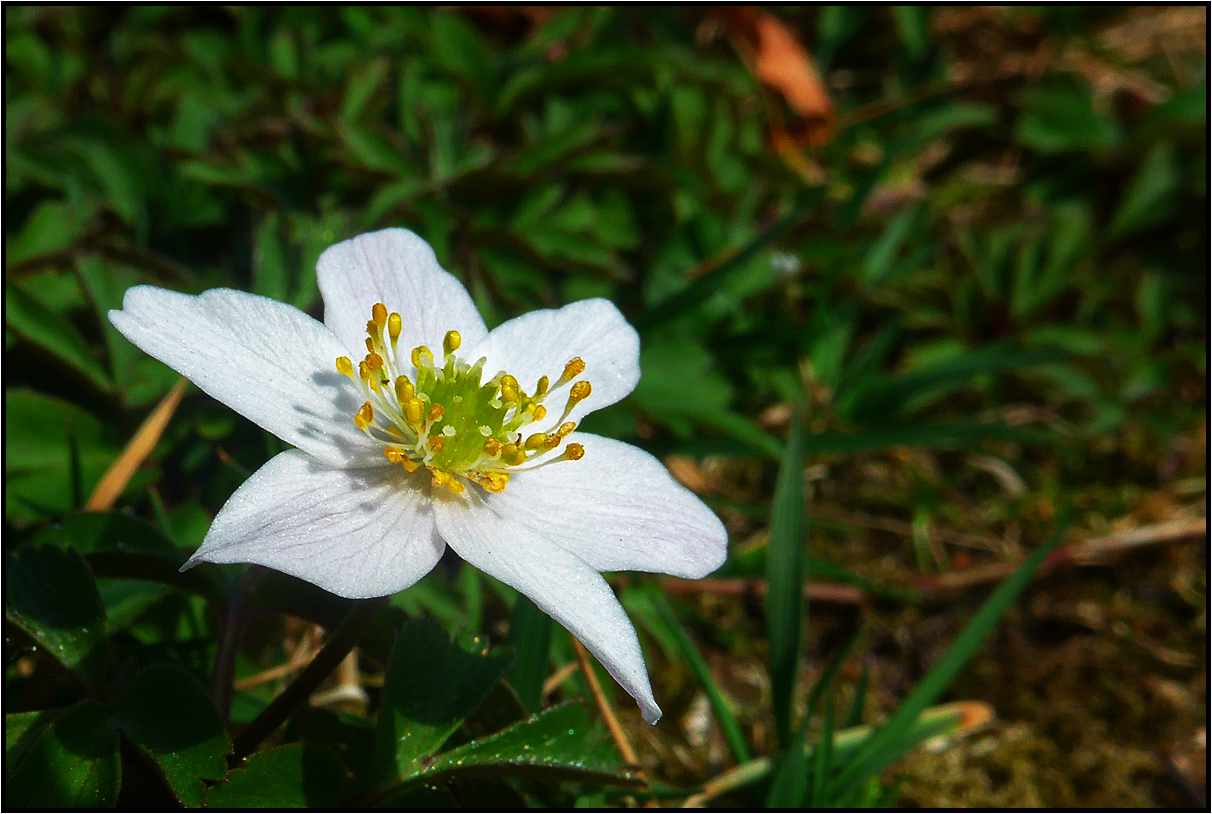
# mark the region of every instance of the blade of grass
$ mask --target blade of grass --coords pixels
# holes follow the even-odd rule
[[[675,294],[635,314],[631,319],[631,323],[638,331],[643,332],[686,313],[717,290],[729,276],[742,268],[761,252],[806,218],[823,200],[825,191],[823,187],[810,192],[805,203],[744,246],[716,261],[712,261],[713,268]]]
[[[780,744],[786,749],[791,745],[793,731],[793,697],[797,676],[804,620],[803,579],[806,526],[803,493],[803,435],[801,412],[798,408],[793,418],[775,489],[767,564],[767,631],[773,712]]]
[[[850,728],[860,726],[862,722],[864,704],[869,682],[869,666],[865,663],[855,690],[855,695],[843,724],[844,728]]]
[[[926,709],[911,727],[909,735],[916,743],[929,737],[942,734],[953,735],[964,734],[986,724],[992,718],[992,710],[981,702],[956,702]],[[700,792],[687,798],[683,803],[684,808],[702,807],[708,801],[723,794],[754,784],[769,776],[776,763],[769,757],[761,757],[732,768],[702,785]],[[875,727],[865,725],[837,731],[832,739],[832,770],[840,769],[872,736]],[[814,759],[816,746],[800,740],[807,759]]]
[[[1035,570],[1058,544],[1063,534],[1063,527],[1032,554],[1015,573],[1004,582],[989,598],[944,655],[874,736],[858,751],[837,779],[835,789],[843,796],[897,758],[913,745],[909,740],[910,730],[924,710],[938,698],[979,647],[988,634],[1030,581]]]
[[[805,721],[810,720],[814,713],[822,697],[828,694],[838,672],[858,641],[863,631],[861,627],[834,657],[817,681],[810,693],[806,708]]]
[[[816,809],[824,807],[826,803],[832,765],[834,738],[834,721],[833,694],[829,693],[826,698],[826,706],[819,738],[813,756],[811,791],[809,807]]]
[[[766,801],[766,808],[787,810],[803,808],[809,791],[807,783],[808,779],[809,752],[806,748],[805,733],[800,731],[784,752],[778,759]]]
[[[677,644],[679,651],[705,692],[725,739],[738,764],[748,762],[751,758],[743,733],[728,703],[712,676],[704,659],[680,622],[671,604],[659,590],[650,590],[650,596],[653,604]]]

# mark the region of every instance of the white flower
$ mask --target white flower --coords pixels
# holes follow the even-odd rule
[[[488,332],[465,288],[439,266],[429,245],[409,231],[391,228],[331,246],[318,260],[318,282],[326,306],[323,325],[290,305],[225,288],[191,296],[145,286],[131,288],[110,321],[134,344],[194,381],[201,389],[296,448],[279,454],[254,473],[223,506],[190,563],[258,563],[303,578],[346,598],[369,598],[404,590],[432,570],[448,544],[463,559],[521,592],[580,639],[639,704],[646,721],[659,719],[635,630],[600,572],[633,569],[699,579],[723,564],[727,535],[718,518],[650,455],[625,443],[574,431],[583,416],[626,397],[639,381],[638,336],[609,301],[598,299],[530,313]]]

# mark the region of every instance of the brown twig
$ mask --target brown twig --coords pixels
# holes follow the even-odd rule
[[[661,587],[670,593],[679,594],[694,594],[707,593],[725,596],[742,596],[750,594],[762,598],[768,593],[768,585],[764,579],[726,578],[688,580],[671,577],[661,578]],[[809,582],[804,584],[804,595],[811,601],[835,604],[862,604],[866,599],[866,594],[862,589],[854,586],[835,583]]]
[[[1085,565],[1096,564],[1109,554],[1153,544],[1203,536],[1207,534],[1207,518],[1197,518],[1172,521],[1096,538],[1059,548],[1038,568],[1037,575],[1062,565]],[[910,587],[920,597],[1001,581],[1016,571],[1022,562],[1015,559],[942,574],[918,576],[910,580]],[[758,578],[726,578],[691,580],[666,577],[661,579],[662,588],[672,594],[712,594],[724,596],[765,596],[769,590],[765,580]],[[812,602],[855,605],[865,603],[869,597],[866,591],[856,586],[836,583],[810,582],[804,584],[804,594]]]
[[[584,646],[583,646],[575,636],[571,637],[577,660],[588,684],[596,705],[615,745],[623,759],[633,770],[642,784],[642,788],[647,791],[649,787],[648,780],[635,752],[631,745],[601,687]]]
[[[1207,536],[1207,518],[1196,518],[1143,526],[1127,531],[1091,539],[1059,548],[1048,557],[1035,573],[1041,574],[1063,565],[1087,565],[1099,563],[1109,554],[1153,544]],[[925,595],[961,589],[1004,579],[1017,570],[1021,563],[1017,561],[1008,561],[945,574],[921,576],[913,581],[913,588]]]
[[[106,511],[112,507],[134,474],[153,449],[165,430],[181,399],[188,381],[181,377],[170,391],[147,417],[120,454],[103,475],[85,504],[85,511]]]

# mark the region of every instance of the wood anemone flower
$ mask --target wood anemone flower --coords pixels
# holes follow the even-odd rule
[[[727,535],[719,519],[652,456],[625,443],[576,431],[581,418],[630,394],[639,379],[639,338],[612,303],[598,298],[522,315],[489,332],[463,285],[440,267],[430,246],[408,230],[391,229],[363,235],[328,248],[317,262],[318,280],[326,308],[323,324],[285,303],[224,288],[192,296],[146,286],[131,288],[109,319],[126,338],[250,420],[295,447],[269,460],[230,497],[189,563],[258,563],[299,577],[346,598],[370,598],[403,590],[431,571],[448,545],[463,559],[526,595],[585,644],[638,703],[649,723],[660,718],[634,628],[600,572],[632,569],[700,579],[723,564]]]

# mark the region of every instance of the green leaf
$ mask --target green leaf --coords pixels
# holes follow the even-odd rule
[[[32,745],[51,724],[67,710],[63,708],[51,709],[9,714],[5,716],[5,778],[8,778],[21,759]]]
[[[888,280],[894,268],[894,261],[907,240],[916,229],[920,229],[923,221],[924,208],[920,205],[909,205],[894,215],[881,235],[871,245],[864,257],[861,269],[865,284],[870,287],[876,287]]]
[[[381,781],[393,776],[407,779],[424,773],[432,755],[482,702],[511,666],[512,654],[501,650],[490,652],[476,641],[474,650],[465,649],[452,642],[438,625],[428,620],[418,620],[400,630],[393,648],[383,691],[375,750],[376,773]]]
[[[997,342],[970,350],[961,350],[944,359],[926,364],[915,370],[896,376],[877,380],[855,388],[847,408],[851,419],[883,426],[896,415],[907,415],[964,386],[976,376],[1053,362],[1065,356],[1060,350],[1046,347],[1020,348],[1008,342]]]
[[[997,588],[941,658],[886,722],[856,753],[836,780],[834,787],[841,795],[847,794],[919,742],[921,737],[910,736],[919,719],[931,704],[938,698],[981,645],[985,638],[1027,585],[1037,568],[1059,543],[1063,534],[1063,528],[1035,550],[1013,575]]]
[[[1024,94],[1022,113],[1014,133],[1018,141],[1043,153],[1096,152],[1107,150],[1117,145],[1122,137],[1118,123],[1095,110],[1089,88],[1075,84],[1058,84]]]
[[[409,780],[476,775],[499,775],[603,784],[632,784],[636,782],[621,765],[612,743],[595,730],[584,707],[576,702],[570,702],[541,713],[500,732],[444,753],[422,767]]]
[[[806,733],[800,730],[777,760],[766,802],[766,808],[797,809],[804,807],[808,792],[808,779],[809,753],[805,745]]]
[[[748,263],[803,220],[814,210],[823,198],[823,191],[815,190],[809,194],[807,202],[743,246],[739,247],[708,272],[678,292],[657,303],[646,308],[631,318],[632,325],[642,333],[690,312],[697,305],[717,291],[735,273],[746,268]]]
[[[76,479],[84,494],[96,483],[117,454],[117,450],[102,441],[102,424],[97,418],[73,404],[54,397],[26,390],[6,390],[5,396],[5,514],[7,519],[21,521],[72,510],[79,507],[73,501]],[[73,457],[80,468],[73,474]]]
[[[5,323],[8,328],[32,343],[40,347],[82,374],[99,390],[107,393],[112,387],[112,383],[102,366],[91,356],[88,344],[72,324],[58,314],[45,307],[16,284],[5,281]]]
[[[77,673],[91,688],[100,689],[108,663],[108,644],[105,611],[90,568],[79,552],[47,545],[27,545],[5,553],[6,619],[24,630],[61,664]]]
[[[179,801],[187,807],[199,807],[206,802],[206,781],[222,780],[227,774],[226,756],[232,748],[221,719],[205,691],[192,676],[179,667],[159,664],[148,667],[122,689],[114,708],[115,724],[160,770]]]
[[[804,455],[802,418],[798,409],[793,417],[776,484],[772,513],[767,569],[768,592],[766,620],[773,713],[780,744],[786,749],[792,744],[794,697],[806,613],[803,598],[803,565],[807,526],[804,504],[804,486],[803,475]]]
[[[331,809],[354,794],[352,780],[339,759],[330,749],[309,744],[293,743],[288,745],[256,753],[245,760],[241,767],[231,772],[226,783],[210,789],[207,807],[221,809],[280,808],[308,808]]]
[[[832,774],[832,756],[834,744],[834,723],[833,694],[829,693],[826,698],[826,706],[818,739],[813,755],[811,779],[811,796],[808,806],[814,809],[824,808],[827,804],[829,787]]]
[[[119,736],[113,728],[104,706],[97,701],[84,700],[65,712],[47,728],[28,751],[6,783],[5,794],[6,806],[18,808],[91,808],[112,807],[116,801],[121,779],[121,764],[119,754]]]
[[[1172,217],[1178,204],[1177,195],[1182,178],[1174,145],[1162,143],[1153,147],[1126,190],[1122,200],[1111,222],[1108,234],[1113,237],[1121,237],[1166,221]]]
[[[33,258],[67,250],[82,237],[96,213],[96,201],[76,202],[53,200],[39,203],[15,238],[7,243],[5,261],[8,266]]]
[[[514,648],[516,655],[514,664],[506,678],[527,710],[532,713],[538,711],[541,705],[543,684],[547,676],[553,625],[553,620],[524,595],[519,594],[511,612],[508,635],[506,643]]]
[[[72,547],[85,554],[103,551],[137,552],[177,558],[183,558],[186,553],[178,549],[153,525],[140,518],[120,512],[79,512],[63,516],[58,522],[40,529],[32,539],[37,542]]]

